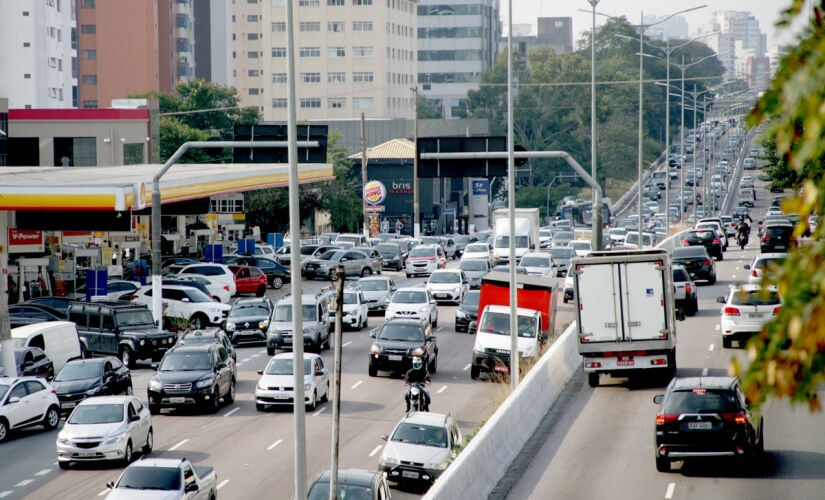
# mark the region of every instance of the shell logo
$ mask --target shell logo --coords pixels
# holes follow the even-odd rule
[[[377,205],[381,203],[385,200],[387,192],[386,188],[382,182],[374,180],[364,185],[364,198],[367,203],[371,205]]]

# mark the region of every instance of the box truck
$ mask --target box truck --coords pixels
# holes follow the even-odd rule
[[[525,254],[539,249],[539,208],[521,208],[516,210],[514,215],[516,262]],[[509,238],[510,234],[509,209],[498,209],[493,212],[494,233],[495,235],[493,247],[493,265],[500,264],[506,264],[510,261],[509,248]]]

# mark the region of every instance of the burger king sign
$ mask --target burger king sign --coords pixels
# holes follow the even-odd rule
[[[367,203],[371,205],[377,205],[381,203],[385,200],[387,193],[386,188],[382,182],[374,180],[365,184],[364,189],[364,198]]]

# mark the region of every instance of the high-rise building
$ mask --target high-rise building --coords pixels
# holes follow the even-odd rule
[[[75,32],[75,0],[42,0],[31,2],[5,1],[0,3],[0,46],[2,50],[0,57],[0,96],[8,98],[10,108],[69,108],[76,105],[77,77],[75,70],[77,51]]]
[[[215,83],[228,86],[232,86],[232,25],[231,21],[232,9],[232,4],[225,0],[199,0],[194,3],[194,69],[196,77]]]
[[[719,51],[729,51],[729,53],[720,54],[720,60],[726,69],[725,78],[731,78],[744,75],[737,75],[737,63],[741,70],[747,60],[752,57],[759,59],[764,58],[767,48],[767,36],[761,33],[758,21],[749,11],[717,11],[712,13],[705,26],[700,30],[704,33],[717,33],[707,38],[707,42],[712,49]]]
[[[545,45],[551,48],[558,55],[570,53],[573,51],[573,40],[572,17],[539,17],[537,28],[537,43],[540,45]]]
[[[661,24],[655,24],[645,31],[645,35],[654,40],[659,40],[663,41],[666,37],[671,39],[676,38],[686,38],[689,31],[689,27],[687,21],[684,16],[676,16],[668,18],[666,16],[644,15],[643,18],[644,24],[648,25],[659,22]]]
[[[298,0],[295,11],[295,58],[297,114],[298,120],[354,118],[363,113],[370,118],[413,118],[413,95],[410,89],[416,81],[416,3],[409,0]],[[282,0],[248,1],[233,5],[233,54],[235,82],[245,106],[258,106],[266,121],[284,121],[287,117],[286,1]]]
[[[467,107],[467,91],[478,89],[482,72],[493,66],[498,50],[498,41],[501,35],[498,0],[450,0],[449,4],[442,0],[419,0],[417,7],[418,26],[417,35],[417,79],[421,93],[434,102],[444,118],[458,117]]]

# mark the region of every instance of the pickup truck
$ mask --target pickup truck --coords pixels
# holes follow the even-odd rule
[[[107,496],[106,500],[138,499],[165,500],[217,500],[217,475],[212,467],[204,466],[195,466],[185,458],[178,459],[162,458],[146,458],[133,463],[126,468],[117,481],[107,483],[106,487],[112,490]]]

